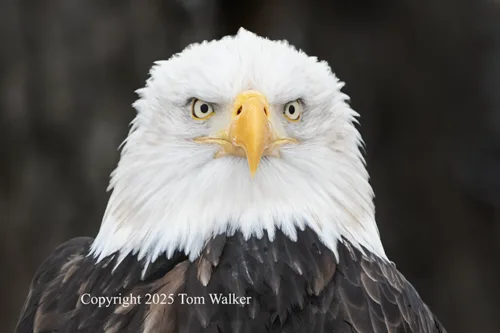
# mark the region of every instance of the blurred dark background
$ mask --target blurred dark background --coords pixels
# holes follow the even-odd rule
[[[499,332],[500,319],[500,2],[496,0],[272,0],[250,1],[210,0],[132,0],[128,1],[26,0],[1,0],[0,5],[0,219],[0,324],[4,332],[12,331],[35,270],[58,244],[74,236],[96,234],[106,205],[108,176],[119,159],[117,148],[128,132],[128,124],[133,118],[134,90],[144,85],[152,61],[168,58],[191,42],[234,34],[240,26],[272,38],[284,38],[311,54],[328,61],[339,77],[348,84],[344,90],[352,97],[352,107],[361,113],[361,131],[367,144],[367,159],[376,195],[377,219],[388,255],[412,283],[451,333]]]

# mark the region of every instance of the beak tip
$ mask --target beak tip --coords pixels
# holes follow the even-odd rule
[[[250,167],[250,174],[251,178],[254,178],[255,175],[257,170],[257,167]]]

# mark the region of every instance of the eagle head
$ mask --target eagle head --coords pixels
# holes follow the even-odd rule
[[[119,252],[123,256],[133,253],[152,262],[160,255],[170,256],[176,251],[182,251],[192,259],[196,258],[208,240],[218,234],[240,231],[247,237],[265,235],[272,239],[277,228],[294,240],[298,229],[311,228],[319,235],[321,240],[335,252],[337,241],[347,238],[351,243],[385,256],[374,218],[373,196],[360,147],[362,140],[355,126],[357,114],[346,102],[348,98],[341,90],[343,85],[332,72],[327,63],[298,50],[284,41],[271,41],[240,28],[236,35],[209,42],[191,45],[168,60],[156,62],[145,87],[138,90],[139,99],[134,103],[137,114],[123,147],[120,161],[111,178],[110,187],[112,191],[99,233],[93,245],[93,254],[100,258]]]

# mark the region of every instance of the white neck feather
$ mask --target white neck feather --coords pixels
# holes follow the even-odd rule
[[[350,120],[345,127],[344,140],[339,146],[309,140],[307,144],[302,144],[281,148],[281,158],[264,158],[254,178],[250,177],[246,160],[242,158],[225,158],[213,159],[214,150],[193,144],[187,140],[171,140],[167,142],[157,142],[140,126],[134,125],[123,149],[121,161],[112,176],[110,186],[113,190],[98,234],[92,248],[92,254],[100,260],[115,253],[122,258],[131,253],[138,254],[139,258],[152,262],[160,255],[171,256],[175,250],[183,251],[193,260],[197,257],[207,241],[216,234],[240,231],[247,237],[254,235],[261,237],[266,230],[273,239],[276,228],[281,229],[290,239],[296,240],[296,230],[309,227],[315,231],[323,242],[337,255],[337,243],[344,237],[360,249],[364,247],[382,258],[386,258],[374,217],[373,193],[368,181],[368,176],[359,148],[360,136]],[[344,113],[353,118],[355,113],[343,102]]]

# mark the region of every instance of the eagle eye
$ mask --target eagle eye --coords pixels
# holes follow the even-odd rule
[[[294,122],[299,121],[301,116],[302,110],[302,105],[299,100],[298,100],[287,103],[284,107],[283,112],[286,118],[290,121]]]
[[[191,107],[191,114],[194,119],[199,120],[205,120],[209,118],[214,114],[214,110],[213,106],[209,103],[202,100],[196,99],[195,98],[192,102]]]

